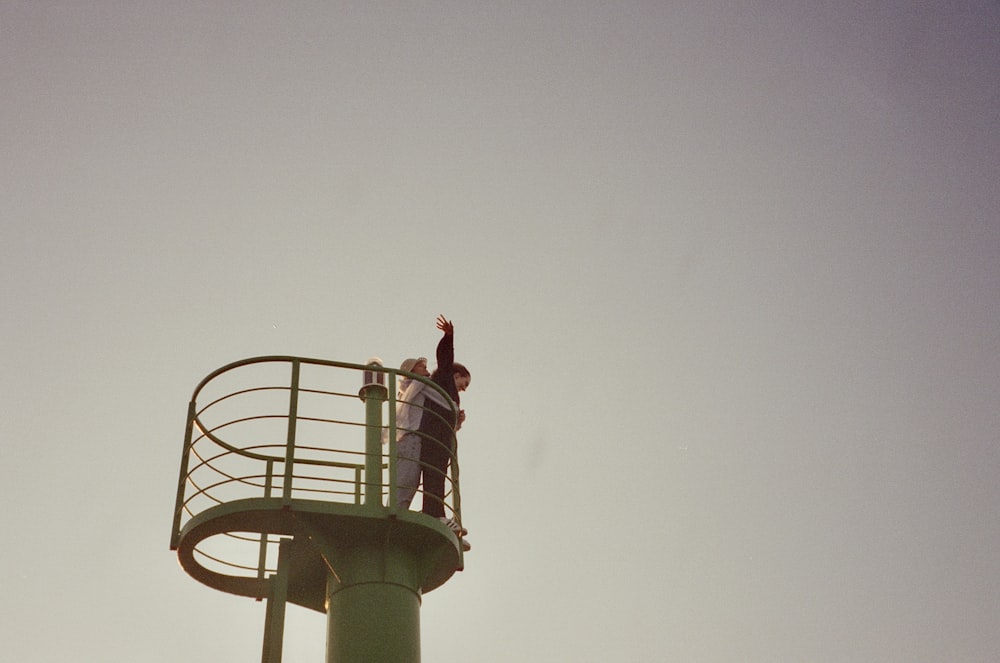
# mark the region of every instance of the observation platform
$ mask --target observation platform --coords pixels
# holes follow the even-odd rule
[[[189,405],[170,543],[186,573],[209,587],[236,595],[289,602],[326,614],[336,592],[364,584],[379,583],[404,588],[418,597],[440,586],[465,566],[460,541],[446,525],[429,515],[396,507],[395,418],[398,382],[404,378],[421,380],[442,393],[437,385],[417,375],[371,363],[366,365],[286,356],[266,356],[234,362],[211,373],[195,389]],[[453,454],[446,482],[445,513],[461,522],[458,460]],[[423,499],[419,490],[413,506]]]

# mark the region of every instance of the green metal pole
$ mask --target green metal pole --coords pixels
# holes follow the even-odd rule
[[[366,436],[365,485],[364,506],[369,507],[382,507],[382,408],[387,395],[384,383],[385,373],[372,370],[364,372],[365,382],[361,394],[366,406]],[[380,363],[373,359],[367,365],[381,367]]]
[[[291,539],[284,538],[279,543],[278,565],[277,573],[270,577],[269,588],[265,620],[264,637],[262,653],[262,663],[281,663],[283,647],[283,636],[288,589],[290,552]]]
[[[282,502],[285,507],[291,504],[295,451],[297,416],[299,390],[300,362],[296,360],[292,362],[292,372],[290,389],[288,423],[285,456],[284,477],[282,491]]]
[[[395,515],[398,511],[397,505],[398,501],[397,460],[396,450],[397,438],[396,422],[397,390],[396,374],[390,372],[388,390],[388,466],[389,470],[388,475],[389,482],[388,499],[388,505],[391,513]]]

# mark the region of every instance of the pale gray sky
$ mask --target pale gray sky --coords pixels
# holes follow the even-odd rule
[[[231,360],[273,353],[361,361],[376,353],[395,365],[406,356],[433,353],[438,312],[455,320],[458,356],[474,373],[462,436],[463,507],[473,546],[464,572],[425,597],[421,612],[424,661],[977,662],[1000,658],[1000,84],[1000,5],[994,1],[530,3],[402,2],[0,2],[0,259],[5,357],[0,373],[1,643],[10,661],[259,661],[264,605],[205,588],[179,570],[168,542],[187,400],[201,377]],[[290,662],[323,660],[325,618],[292,606],[284,654]]]

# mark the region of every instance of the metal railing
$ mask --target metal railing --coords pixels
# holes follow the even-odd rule
[[[400,378],[419,380],[440,393],[446,402],[451,401],[438,385],[421,376],[371,363],[366,365],[286,356],[265,356],[237,361],[212,372],[195,388],[189,406],[171,536],[171,549],[177,549],[187,522],[206,511],[237,500],[264,498],[277,509],[293,508],[296,501],[345,503],[373,515],[396,513],[396,422],[397,388]],[[202,563],[216,566],[229,575],[251,572],[260,577],[275,570],[266,560],[275,559],[279,537],[265,533],[228,532],[222,545],[195,549]],[[445,513],[460,520],[459,469],[452,438],[444,505]],[[252,544],[253,551],[234,552],[232,545]],[[421,444],[443,444],[424,435]],[[423,417],[440,415],[425,407]],[[458,414],[452,402],[452,417]]]

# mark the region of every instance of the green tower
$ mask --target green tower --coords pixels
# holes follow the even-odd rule
[[[291,603],[327,614],[327,663],[413,663],[420,660],[419,611],[422,594],[440,586],[464,566],[461,540],[438,518],[396,507],[396,385],[401,378],[422,380],[439,392],[441,388],[423,377],[384,367],[376,358],[364,365],[284,356],[245,359],[215,370],[196,387],[189,405],[170,544],[185,572],[211,588],[267,602],[261,662],[281,663],[285,605]],[[445,499],[446,513],[461,522],[457,458],[452,457]]]

